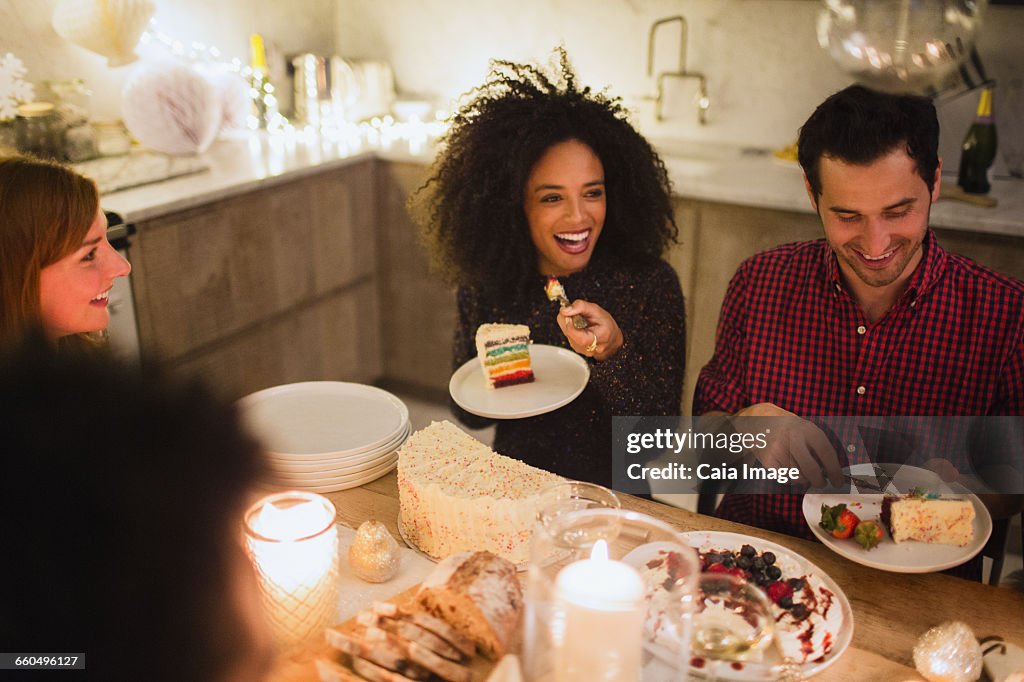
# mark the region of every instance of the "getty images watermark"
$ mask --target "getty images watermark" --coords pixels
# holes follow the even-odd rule
[[[802,492],[812,488],[812,480],[824,480],[824,469],[838,467],[844,475],[842,488],[852,479],[876,478],[876,466],[905,475],[894,477],[880,474],[890,493],[899,494],[932,481],[939,491],[952,485],[978,493],[1024,494],[1024,417],[727,417],[683,417],[615,417],[613,421],[613,486],[628,493],[670,493],[733,492],[770,494]]]

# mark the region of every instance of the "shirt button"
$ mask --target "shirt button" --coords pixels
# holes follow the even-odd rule
[[[861,325],[857,327],[857,333],[861,335],[865,334],[866,332],[866,327],[862,325]]]
[[[863,395],[867,392],[865,386],[858,386],[856,390],[857,394],[859,395]]]
[[[853,444],[849,444],[846,446],[846,450],[850,453],[854,453],[856,450],[856,446]]]
[[[911,307],[915,307],[916,305],[916,299],[914,302],[913,300],[910,304]]]
[[[836,282],[835,287],[836,291],[841,291],[841,286],[837,283]]]

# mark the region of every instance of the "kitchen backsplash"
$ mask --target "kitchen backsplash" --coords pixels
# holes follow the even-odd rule
[[[808,0],[523,0],[516,3],[481,2],[477,0],[339,0],[336,40],[345,55],[391,59],[399,88],[417,90],[452,98],[481,80],[489,57],[523,60],[546,59],[554,45],[565,44],[583,81],[596,87],[610,85],[613,92],[633,101],[655,92],[654,81],[646,76],[648,30],[656,19],[683,14],[689,23],[688,68],[705,74],[711,103],[707,125],[700,127],[694,115],[674,117],[658,129],[682,137],[760,146],[780,147],[794,140],[798,126],[826,95],[851,83],[818,45],[815,23],[822,3]],[[1024,78],[1024,8],[989,7],[979,46],[988,70],[1003,84]],[[941,151],[955,170],[961,140],[972,118],[978,97],[970,94],[939,109],[943,131]],[[655,70],[668,70],[678,59],[677,27],[665,26],[658,30]],[[1009,120],[997,91],[996,113],[1000,134],[1024,136],[1024,120]]]
[[[824,96],[850,82],[817,45],[814,27],[821,3],[808,0],[523,0],[514,4],[471,0],[220,0],[156,0],[158,29],[178,39],[217,45],[225,55],[248,60],[248,35],[260,31],[284,56],[304,51],[390,61],[400,92],[427,96],[443,104],[483,79],[489,59],[546,60],[556,45],[565,45],[583,82],[624,97],[636,111],[647,134],[775,148],[793,141],[798,125]],[[31,81],[82,77],[94,92],[90,106],[96,118],[117,118],[121,86],[132,67],[109,68],[105,59],[61,40],[49,23],[57,0],[9,0],[0,4],[0,53],[12,52],[24,62]],[[655,19],[681,14],[688,20],[687,68],[706,75],[711,106],[707,125],[700,126],[682,91],[676,92],[665,123],[653,124],[654,79],[646,75],[648,32]],[[1002,86],[1024,78],[1024,8],[990,7],[979,46],[986,65]],[[941,106],[942,153],[955,167],[959,144],[972,117],[976,96],[968,96]],[[668,24],[658,31],[655,72],[674,69],[678,58],[678,27]],[[997,90],[996,115],[1001,136],[1024,136],[1024,121],[1011,119]]]

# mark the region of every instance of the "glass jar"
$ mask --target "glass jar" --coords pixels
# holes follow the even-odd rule
[[[78,162],[90,159],[96,156],[95,134],[92,125],[86,124],[68,127],[65,134],[65,154],[67,161]]]
[[[257,572],[261,600],[272,631],[281,647],[286,648],[322,639],[324,630],[336,619],[337,611],[339,565],[338,556],[338,533],[335,523],[336,509],[330,501],[317,494],[295,490],[267,496],[252,506],[244,516],[246,546]]]
[[[131,146],[131,139],[122,122],[118,120],[106,120],[102,121],[95,121],[91,124],[94,131],[96,151],[101,156],[117,156],[129,153]]]
[[[15,128],[15,121],[13,118],[6,121],[0,121],[0,156],[10,156],[17,153],[17,146]]]
[[[19,106],[15,127],[17,148],[20,152],[32,154],[41,157],[63,160],[64,144],[63,138],[64,130],[56,113],[54,104],[47,102],[35,102]]]

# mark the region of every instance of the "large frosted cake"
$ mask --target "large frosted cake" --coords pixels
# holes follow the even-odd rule
[[[397,472],[400,506],[400,520],[404,537],[433,558],[442,559],[456,552],[486,550],[518,564],[526,561],[540,492],[563,479],[553,474],[498,454],[448,421],[440,421],[414,433],[400,449]]]

